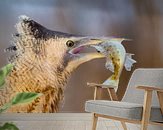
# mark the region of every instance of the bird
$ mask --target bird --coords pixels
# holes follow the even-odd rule
[[[12,70],[6,78],[6,87],[0,90],[0,106],[2,106],[6,103],[10,101],[17,93],[24,92],[33,92],[42,93],[43,95],[39,97],[30,103],[26,104],[19,105],[14,106],[7,110],[7,112],[13,112],[18,113],[22,112],[27,113],[54,113],[58,112],[62,103],[64,99],[64,90],[66,89],[66,85],[73,71],[80,65],[90,60],[100,58],[104,56],[96,52],[92,52],[82,53],[83,50],[88,47],[90,43],[94,43],[94,44],[102,42],[103,38],[98,37],[84,36],[71,34],[55,31],[48,29],[34,20],[27,16],[21,15],[15,27],[17,31],[13,36],[13,44],[5,50],[14,53],[9,57],[9,61],[13,66]]]

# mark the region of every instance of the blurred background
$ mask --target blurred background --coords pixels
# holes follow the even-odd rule
[[[102,36],[111,36],[128,38],[133,39],[133,41],[124,43],[128,53],[129,52],[135,54],[134,59],[136,59],[138,63],[131,69],[133,70],[139,67],[143,68],[144,67],[163,67],[163,7],[162,9],[163,1],[161,0],[4,0],[0,2],[0,67],[4,66],[7,62],[8,53],[4,53],[4,49],[9,46],[12,40],[12,34],[16,31],[14,27],[18,19],[18,16],[24,14],[30,17],[46,27],[52,30],[65,32],[69,33],[85,35]],[[84,105],[85,101],[89,99],[93,99],[93,89],[86,86],[86,83],[89,82],[101,83],[110,76],[111,73],[104,68],[105,60],[103,59],[91,61],[80,66],[73,74],[67,86],[65,93],[65,99],[63,107],[60,112],[84,112]],[[124,70],[121,76],[119,89],[117,93],[120,99],[122,98],[125,92],[128,81],[132,72],[127,72]],[[102,94],[102,99],[108,99],[107,92],[103,91]]]

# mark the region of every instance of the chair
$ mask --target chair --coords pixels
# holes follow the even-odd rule
[[[127,129],[125,122],[130,123],[141,124],[141,130],[147,130],[148,124],[157,125],[163,126],[163,69],[159,68],[151,69],[139,68],[141,69],[136,69],[133,73],[128,84],[126,92],[122,100],[123,101],[116,101],[96,100],[96,98],[98,89],[101,88],[106,87],[106,85],[104,86],[96,84],[87,84],[95,88],[94,100],[90,100],[86,102],[85,107],[85,111],[93,113],[93,117],[92,130],[96,130],[96,126],[98,119],[98,117],[102,117],[111,119],[121,121],[124,130],[128,130]],[[107,86],[109,93],[111,89],[111,91],[110,96],[114,97],[113,100],[115,99],[116,96],[114,88]],[[144,90],[145,91],[140,91],[140,90]]]

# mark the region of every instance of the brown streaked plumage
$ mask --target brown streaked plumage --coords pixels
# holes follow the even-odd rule
[[[6,103],[14,96],[19,92],[34,92],[43,93],[43,96],[35,100],[31,103],[12,107],[8,112],[57,112],[59,109],[59,105],[64,97],[64,89],[69,77],[74,69],[81,64],[88,61],[92,59],[104,57],[98,53],[79,53],[85,46],[91,42],[99,43],[102,40],[98,39],[92,39],[89,37],[84,37],[63,33],[49,30],[39,24],[31,19],[25,16],[21,16],[19,21],[16,27],[18,33],[14,35],[14,45],[6,49],[10,51],[15,51],[15,55],[11,56],[9,60],[14,66],[11,72],[6,79],[7,85],[4,89],[0,91],[0,106]],[[66,44],[70,40],[74,42],[71,46]]]

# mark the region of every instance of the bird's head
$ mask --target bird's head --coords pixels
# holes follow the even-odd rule
[[[104,57],[104,56],[96,51],[83,53],[83,51],[87,48],[92,46],[89,45],[94,44],[98,44],[107,39],[98,37],[98,38],[87,36],[81,36],[70,34],[54,31],[52,31],[44,27],[36,22],[30,18],[26,16],[20,16],[20,19],[16,26],[18,32],[19,33],[14,35],[15,43],[15,47],[11,47],[7,49],[13,49],[18,51],[18,57],[22,57],[25,59],[35,60],[35,62],[38,63],[37,60],[40,60],[41,65],[46,64],[53,66],[58,69],[63,70],[71,71],[73,70],[81,64],[85,62],[89,61],[93,59],[100,58]]]

